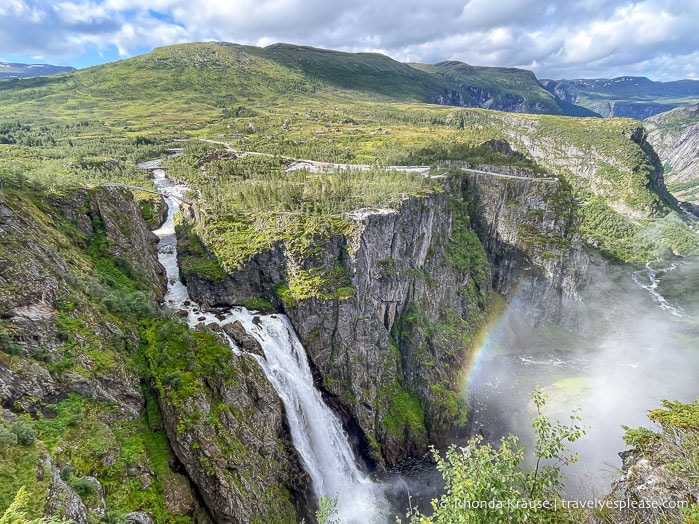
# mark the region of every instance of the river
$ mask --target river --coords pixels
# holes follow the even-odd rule
[[[549,395],[545,413],[563,423],[570,423],[569,414],[578,413],[588,433],[570,447],[581,455],[578,463],[564,468],[566,496],[572,499],[587,500],[609,493],[611,481],[620,475],[621,461],[618,453],[628,448],[624,442],[622,425],[653,427],[646,415],[648,410],[660,407],[661,399],[692,401],[699,395],[699,333],[696,320],[699,309],[699,286],[683,285],[691,282],[699,283],[699,260],[678,260],[673,264],[639,270],[608,266],[597,281],[592,281],[582,297],[582,332],[574,333],[552,326],[535,329],[529,328],[517,312],[508,310],[488,333],[465,393],[475,408],[474,430],[494,442],[507,433],[515,433],[530,450],[533,443],[531,392],[537,384]]]

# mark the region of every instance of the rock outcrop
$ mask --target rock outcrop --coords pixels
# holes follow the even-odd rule
[[[65,519],[76,524],[88,524],[88,511],[80,496],[66,484],[66,482],[61,478],[58,470],[55,466],[51,465],[49,460],[51,475],[44,511],[48,515],[56,516],[61,519]]]
[[[88,191],[81,190],[62,197],[50,197],[44,211],[28,200],[9,196],[1,201],[0,235],[2,242],[0,249],[0,289],[2,293],[2,329],[18,354],[33,358],[17,360],[7,367],[0,363],[0,380],[3,405],[33,412],[46,397],[59,397],[71,392],[118,405],[129,418],[137,418],[144,404],[138,376],[126,366],[122,356],[114,355],[122,362],[108,373],[93,373],[95,364],[84,354],[80,363],[89,373],[76,374],[70,368],[59,374],[50,374],[41,362],[56,362],[68,357],[67,344],[108,345],[116,326],[87,305],[92,300],[108,301],[116,297],[94,278],[94,264],[112,257],[125,268],[144,280],[153,298],[162,296],[165,285],[162,268],[158,262],[153,235],[145,225],[132,198],[118,189],[108,188]],[[122,345],[137,345],[138,335],[133,332],[122,334]],[[88,250],[93,257],[81,255],[82,248]]]
[[[241,524],[251,522],[281,523],[298,521],[297,515],[303,512],[294,505],[304,499],[309,482],[301,466],[290,439],[281,402],[273,388],[254,359],[247,355],[236,357],[226,348],[231,360],[225,364],[227,369],[193,380],[184,399],[179,386],[166,385],[159,377],[158,381],[163,421],[171,444],[184,469],[195,484],[215,522]]]
[[[143,422],[143,413],[157,414],[136,361],[139,344],[138,317],[152,314],[165,289],[164,272],[158,261],[155,240],[130,193],[117,188],[96,188],[88,190],[78,189],[58,195],[11,191],[0,195],[0,396],[4,411],[0,425],[18,434],[12,453],[22,469],[17,477],[32,495],[34,511],[41,503],[46,514],[64,517],[74,522],[90,522],[107,518],[107,511],[154,510],[156,504],[167,507],[158,511],[168,516],[195,516],[203,513],[189,480],[171,469],[167,461],[174,459],[162,429]],[[138,504],[145,507],[123,507],[124,491],[130,489],[131,481],[140,485]],[[178,504],[166,502],[176,493]],[[65,479],[57,471],[71,472]],[[32,424],[38,424],[42,431],[40,435]],[[27,472],[35,464],[36,475]],[[20,484],[5,488],[18,490]]]
[[[578,310],[580,298],[578,293],[586,284],[588,260],[577,232],[579,221],[572,192],[565,182],[556,179],[524,178],[508,178],[472,173],[464,180],[477,204],[472,206],[474,224],[492,264],[494,289],[509,298],[513,306],[534,326],[545,323],[560,325],[572,330],[580,329]],[[498,168],[499,172],[516,176],[526,175],[526,171]]]

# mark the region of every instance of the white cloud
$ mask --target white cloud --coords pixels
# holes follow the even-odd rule
[[[189,41],[221,40],[256,45],[285,42],[350,51],[381,51],[397,59],[428,62],[455,59],[478,65],[533,67],[539,76],[552,78],[632,74],[641,73],[659,79],[699,76],[696,51],[699,47],[699,33],[695,28],[699,13],[699,0],[591,0],[562,2],[555,0],[497,0],[441,0],[333,0],[91,0],[63,0],[49,8],[43,0],[4,0],[0,8],[0,53],[42,54],[67,60],[89,44],[100,49],[117,48],[121,56],[128,56],[152,47]]]

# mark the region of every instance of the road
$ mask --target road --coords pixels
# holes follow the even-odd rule
[[[369,170],[372,166],[357,164],[346,164],[340,163],[322,162],[304,159],[298,159],[281,155],[280,158],[293,161],[285,170],[290,171],[304,169],[308,169],[313,172],[354,169],[363,170]],[[461,168],[462,171],[469,173],[481,174],[501,178],[546,182],[558,182],[558,177],[531,177],[489,172],[475,169]],[[230,152],[241,155],[256,155],[270,157],[274,157],[275,155],[267,153],[248,151],[235,150],[226,142],[207,139],[197,139],[212,144],[223,145]],[[388,166],[386,169],[398,171],[415,172],[428,176],[430,171],[430,166]]]

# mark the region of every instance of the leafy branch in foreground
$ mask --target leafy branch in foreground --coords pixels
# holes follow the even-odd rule
[[[538,387],[531,393],[537,411],[532,425],[536,438],[535,455],[536,463],[533,469],[523,469],[525,453],[516,436],[510,435],[502,438],[498,448],[484,442],[480,436],[471,439],[465,447],[450,446],[443,458],[437,451],[433,450],[437,466],[445,481],[445,489],[440,498],[432,500],[433,515],[427,516],[414,507],[406,514],[411,524],[468,524],[500,522],[543,522],[558,523],[579,521],[579,516],[560,503],[563,487],[560,471],[561,466],[577,461],[577,454],[569,452],[568,445],[585,434],[585,430],[580,424],[580,419],[576,414],[571,415],[569,425],[551,421],[542,411],[547,397]]]

